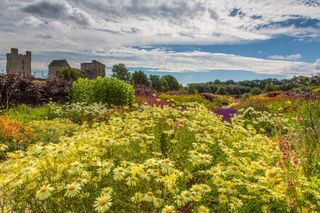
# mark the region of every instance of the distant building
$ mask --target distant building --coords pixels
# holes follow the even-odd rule
[[[30,51],[26,51],[26,55],[20,54],[18,53],[18,49],[14,48],[11,48],[11,53],[8,53],[7,56],[7,61],[6,70],[7,74],[16,74],[26,76],[31,76],[31,67],[32,55]]]
[[[105,77],[105,65],[95,60],[94,60],[90,63],[81,63],[81,69],[83,72],[84,77],[91,79],[94,79],[98,77],[99,76]]]
[[[50,63],[48,67],[49,67],[49,79],[56,78],[57,76],[57,72],[63,68],[64,67],[70,67],[69,63],[64,59],[60,60],[54,60]]]

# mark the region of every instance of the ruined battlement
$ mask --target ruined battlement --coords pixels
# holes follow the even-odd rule
[[[19,53],[17,48],[11,48],[11,53],[7,53],[7,61],[6,70],[7,74],[16,74],[24,76],[31,76],[31,67],[32,55],[31,51],[26,51],[26,54],[24,55]]]

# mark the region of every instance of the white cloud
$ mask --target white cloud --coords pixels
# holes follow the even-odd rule
[[[24,20],[19,21],[16,23],[18,27],[24,26],[28,25],[26,26],[36,27],[41,26],[39,25],[43,24],[43,22],[37,18],[33,16],[29,16],[23,19]]]
[[[105,38],[106,42],[128,45],[173,44],[207,44],[236,43],[257,40],[266,40],[278,35],[286,35],[300,37],[320,37],[320,27],[296,27],[292,24],[281,25],[276,23],[302,19],[309,20],[320,20],[320,5],[309,5],[301,1],[294,0],[280,1],[276,0],[254,1],[250,0],[234,1],[178,0],[89,0],[52,0],[48,1],[40,0],[18,1],[14,0],[10,1],[4,1],[6,10],[2,10],[1,19],[11,22],[20,22],[28,16],[26,23],[35,25],[31,29],[22,27],[13,29],[21,33],[32,34],[36,30],[41,31],[46,30],[56,35],[66,33],[71,40],[80,35],[84,37],[85,42],[96,40],[95,46],[99,45],[101,37]],[[58,22],[64,26],[56,30],[50,29],[53,22]],[[229,16],[233,9],[241,11],[241,16]],[[71,33],[63,31],[66,29],[72,29]],[[40,21],[47,24],[47,26],[40,25]]]
[[[298,27],[293,24],[292,20],[320,20],[320,4],[306,4],[304,0],[266,0],[262,1],[244,0],[239,1],[229,0],[223,1],[191,0],[51,0],[0,0],[0,34],[1,40],[6,42],[0,42],[0,49],[7,51],[12,47],[18,47],[22,49],[28,49],[34,52],[54,52],[61,51],[78,53],[81,57],[71,59],[77,64],[84,58],[82,50],[103,50],[104,54],[96,52],[86,52],[86,57],[98,57],[108,65],[122,61],[129,66],[146,67],[179,72],[186,70],[195,71],[200,71],[224,69],[233,70],[247,70],[262,73],[282,73],[286,74],[311,72],[320,67],[319,62],[313,64],[293,61],[301,58],[299,54],[288,56],[274,55],[268,60],[238,56],[237,55],[201,52],[172,52],[159,49],[139,50],[127,47],[134,46],[143,46],[169,44],[190,44],[194,45],[203,44],[230,44],[270,39],[282,35],[292,36],[300,38],[320,39],[320,28],[312,26]],[[51,54],[47,54],[47,61],[54,59]],[[35,62],[35,68],[46,67]],[[231,16],[232,11],[237,11]]]
[[[299,54],[294,54],[286,56],[278,55],[273,55],[268,57],[269,59],[278,60],[284,60],[293,61],[301,59],[303,57]]]
[[[22,11],[39,17],[45,18],[63,20],[61,21],[66,22],[71,21],[84,26],[93,24],[94,22],[91,16],[87,13],[79,8],[73,7],[66,1],[64,0],[53,0],[49,1],[41,0],[36,0],[38,1],[31,2],[28,4],[22,7]]]
[[[317,72],[317,64],[320,60],[314,63],[310,63],[291,61],[270,60],[251,57],[245,57],[232,54],[214,53],[198,51],[188,52],[178,52],[161,49],[139,49],[127,47],[113,47],[115,48],[101,49],[97,49],[91,52],[76,52],[68,53],[66,58],[72,66],[79,67],[80,63],[87,60],[91,60],[88,55],[104,63],[108,66],[118,63],[123,63],[130,67],[139,67],[152,70],[171,72],[206,72],[216,70],[234,70],[251,71],[262,74],[304,75],[308,75]],[[40,67],[39,65],[38,69],[47,70],[47,66]],[[38,53],[38,55],[44,55],[48,53]]]
[[[315,69],[319,72],[320,72],[320,58],[318,59],[317,59],[314,65]]]

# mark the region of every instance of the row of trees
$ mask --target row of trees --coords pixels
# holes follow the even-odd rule
[[[132,73],[127,69],[125,65],[120,63],[113,65],[112,70],[112,76],[122,80],[129,84],[133,84],[136,87],[141,87],[150,88],[155,91],[160,92],[165,92],[175,90],[180,90],[181,86],[175,77],[171,75],[165,75],[161,77],[158,75],[151,75],[147,76],[143,71],[136,71]],[[81,77],[83,77],[80,71],[69,67],[65,67],[57,72],[57,77],[64,80],[69,81],[74,81]]]
[[[129,72],[129,71],[124,64],[117,64],[112,67],[112,76],[120,79],[128,83],[132,84],[136,87],[146,87],[150,88],[155,91],[161,92],[165,92],[174,90],[178,90],[182,87],[181,86],[175,77],[171,75],[165,75],[160,77],[159,75],[151,75],[147,76],[143,71],[136,71],[132,73]]]
[[[241,95],[247,93],[255,95],[265,92],[269,92],[283,90],[281,91],[298,90],[307,87],[311,87],[320,86],[320,74],[310,77],[302,76],[298,76],[291,79],[284,79],[280,80],[271,78],[260,80],[248,80],[236,82],[232,80],[222,82],[217,80],[206,83],[198,83],[190,84],[183,88],[187,92],[192,94],[197,93],[214,93],[222,95]],[[164,92],[178,90],[182,89],[182,87],[174,76],[170,75],[158,76],[160,75],[147,75],[142,71],[129,72],[125,65],[120,63],[112,66],[112,76],[122,80],[129,84],[133,84],[135,88],[148,88],[158,92]],[[68,81],[73,81],[82,76],[81,73],[77,70],[67,67],[61,70],[57,73],[58,77]]]
[[[300,76],[295,77],[290,79],[281,79],[283,80],[274,79],[268,78],[270,79],[256,80],[248,80],[236,82],[232,80],[222,82],[218,80],[212,81],[214,82],[189,84],[187,87],[188,93],[215,93],[223,95],[240,95],[246,93],[250,93],[255,95],[264,92],[268,92],[282,90],[282,91],[297,90],[301,89],[305,87],[313,87],[320,86],[320,75],[313,75],[312,77]]]

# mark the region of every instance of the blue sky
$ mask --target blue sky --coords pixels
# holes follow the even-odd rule
[[[163,75],[171,74],[177,77],[183,84],[195,82],[204,82],[216,80],[237,80],[270,78],[287,78],[296,75],[309,75],[320,72],[320,0],[288,0],[284,1],[274,0],[255,1],[247,0],[231,1],[181,0],[26,0],[0,0],[0,66],[0,71],[4,71],[6,64],[5,53],[9,52],[11,47],[19,48],[20,52],[31,50],[33,54],[32,68],[36,75],[46,75],[48,65],[52,59],[67,59],[72,66],[79,68],[81,62],[90,61],[96,59],[106,64],[108,74],[112,65],[118,63],[124,63],[132,71],[141,69],[148,73]]]

